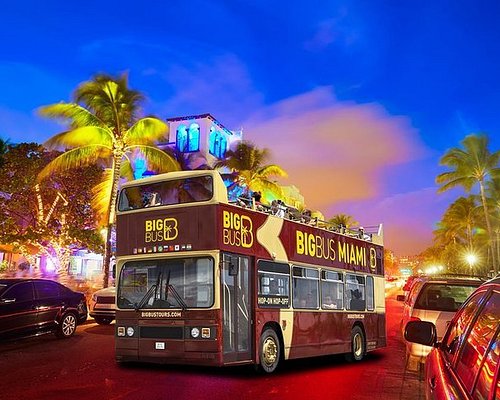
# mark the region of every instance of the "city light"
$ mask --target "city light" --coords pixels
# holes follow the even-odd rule
[[[478,260],[476,255],[473,253],[470,253],[466,254],[465,258],[470,267],[472,273],[472,271],[474,265],[477,261]]]

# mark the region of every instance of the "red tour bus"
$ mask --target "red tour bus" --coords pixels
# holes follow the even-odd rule
[[[273,372],[282,360],[346,352],[348,359],[360,361],[368,351],[386,346],[383,252],[381,231],[371,234],[340,229],[302,215],[292,207],[283,207],[279,210],[253,203],[246,207],[228,202],[227,190],[218,171],[183,171],[154,176],[125,184],[120,192],[117,214],[117,274],[116,361],[121,362],[133,361],[217,366],[257,364],[266,372]]]

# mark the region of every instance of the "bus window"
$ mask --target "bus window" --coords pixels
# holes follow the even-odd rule
[[[261,307],[269,306],[280,307],[289,307],[290,268],[288,264],[279,263],[264,261],[258,261],[258,302]]]
[[[365,291],[365,277],[363,276],[351,274],[346,274],[346,281],[345,285],[346,289],[346,309],[360,311],[364,311],[366,306]]]
[[[316,269],[293,266],[293,308],[300,308],[317,309],[319,306],[318,296],[319,290],[319,273]]]
[[[367,310],[373,311],[374,309],[374,281],[373,277],[367,275],[366,280],[366,302]]]
[[[146,184],[139,184],[136,186],[129,186],[123,189],[120,193],[118,204],[118,210],[123,211],[132,210],[156,206],[198,202],[210,200],[213,196],[213,182],[212,177],[207,175],[180,179],[174,179],[156,183]]]
[[[343,274],[338,272],[328,271],[323,270],[322,273],[321,287],[322,299],[322,309],[343,309],[344,287],[343,278]]]

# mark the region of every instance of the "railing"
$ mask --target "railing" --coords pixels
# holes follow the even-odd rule
[[[373,241],[373,237],[381,235],[381,226],[371,226],[355,228],[348,228],[342,225],[318,219],[317,217],[312,217],[309,210],[301,212],[297,208],[287,205],[281,201],[274,201],[270,206],[259,202],[256,202],[254,198],[238,197],[237,201],[229,202],[243,208],[247,208],[293,221],[320,228],[347,236],[356,238],[367,241]]]

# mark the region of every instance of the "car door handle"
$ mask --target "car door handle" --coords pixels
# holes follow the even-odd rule
[[[433,376],[428,379],[429,387],[430,387],[432,391],[433,390],[436,388],[436,380],[435,376]]]

